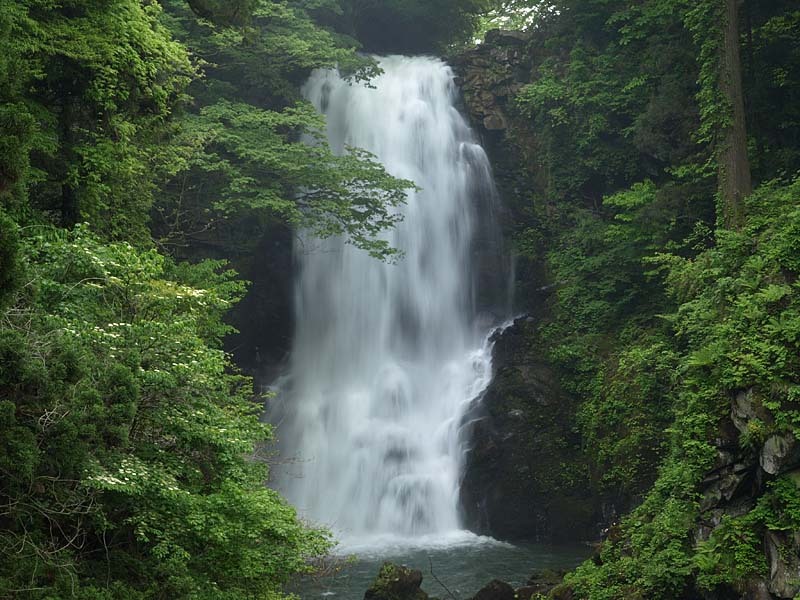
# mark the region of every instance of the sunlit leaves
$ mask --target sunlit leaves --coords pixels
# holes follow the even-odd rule
[[[36,583],[45,590],[56,589],[64,579],[83,591],[114,582],[112,598],[155,597],[166,592],[176,597],[276,598],[285,579],[307,568],[306,559],[327,550],[326,534],[305,528],[277,494],[263,487],[267,474],[265,463],[256,457],[260,447],[270,436],[270,428],[259,421],[260,406],[250,400],[251,382],[235,373],[218,343],[229,328],[220,320],[244,288],[220,262],[175,265],[153,250],[141,251],[126,243],[105,243],[81,226],[71,233],[44,228],[22,238],[25,288],[3,314],[0,335],[0,388],[14,404],[0,403],[0,449],[14,461],[1,461],[0,507],[18,507],[1,512],[0,553],[15,552],[16,562],[0,561],[0,586]],[[53,575],[39,580],[42,571]]]

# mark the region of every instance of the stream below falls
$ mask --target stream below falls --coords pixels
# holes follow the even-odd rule
[[[304,579],[291,590],[304,600],[328,598],[332,600],[363,600],[365,591],[370,587],[385,560],[420,570],[423,575],[422,589],[432,597],[444,599],[455,597],[461,600],[470,598],[493,579],[501,579],[516,588],[523,586],[535,571],[567,569],[573,568],[589,557],[592,549],[586,545],[553,545],[517,542],[513,544],[497,542],[493,539],[466,534],[459,538],[444,540],[421,539],[417,546],[392,545],[391,540],[382,548],[351,548],[357,553],[351,564],[343,563],[338,571],[319,578]]]

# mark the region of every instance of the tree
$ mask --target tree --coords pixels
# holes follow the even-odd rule
[[[723,33],[720,82],[723,96],[728,104],[730,113],[725,127],[720,135],[719,168],[720,192],[722,204],[722,224],[729,229],[739,229],[744,223],[744,200],[752,191],[750,167],[747,151],[747,133],[743,91],[738,8],[739,0],[724,0],[725,8],[722,24]]]
[[[300,96],[297,86],[313,67],[348,66],[355,77],[367,76],[373,65],[289,2],[192,2],[202,19],[180,5],[146,1],[0,0],[0,597],[7,598],[154,599],[168,597],[209,599],[282,598],[281,586],[331,547],[327,532],[304,526],[291,506],[265,484],[268,474],[264,453],[272,433],[259,419],[263,405],[222,348],[223,338],[233,330],[222,321],[247,287],[222,261],[200,261],[195,247],[191,262],[179,263],[160,251],[149,227],[153,206],[180,216],[177,236],[192,234],[183,213],[191,208],[197,220],[234,228],[274,220],[313,228],[321,235],[343,234],[378,256],[391,250],[376,236],[397,220],[395,211],[410,183],[390,177],[372,157],[357,149],[336,157],[322,141],[323,120]]]
[[[687,27],[693,34],[698,50],[698,61],[700,65],[700,84],[699,99],[702,121],[699,140],[712,144],[718,175],[718,197],[717,222],[722,228],[737,229],[742,225],[744,218],[744,199],[752,190],[750,167],[747,151],[747,134],[743,91],[738,10],[738,0],[706,0],[689,5],[685,12],[685,20]]]
[[[158,160],[164,155],[155,149],[166,139],[169,119],[195,72],[185,48],[173,39],[162,23],[159,4],[126,0],[92,3],[69,0],[57,4],[44,0],[27,0],[17,4],[13,46],[25,48],[28,83],[22,90],[21,99],[36,118],[38,130],[33,138],[38,144],[30,156],[38,177],[28,182],[32,204],[67,226],[89,219],[109,237],[147,240],[147,215],[155,190],[155,174],[170,169],[170,165]]]
[[[270,439],[270,428],[259,421],[260,405],[251,401],[252,382],[237,374],[218,345],[229,328],[221,320],[244,287],[220,262],[176,265],[153,250],[141,251],[126,243],[104,243],[80,225],[70,232],[41,228],[24,239],[25,289],[0,316],[0,595],[5,598],[73,597],[109,600],[176,598],[276,599],[289,576],[310,569],[307,560],[329,549],[327,533],[305,527],[277,493],[264,487],[268,469],[259,449]]]
[[[172,252],[186,253],[189,248],[214,248],[223,255],[247,254],[270,224],[277,221],[310,229],[322,236],[346,235],[352,243],[380,258],[395,253],[378,233],[394,225],[399,218],[396,209],[413,183],[393,178],[366,153],[355,148],[344,156],[334,156],[320,132],[324,130],[324,121],[298,91],[311,68],[337,68],[359,81],[376,73],[374,61],[357,55],[353,43],[317,26],[303,7],[288,1],[243,3],[231,17],[232,4],[209,2],[185,4],[182,0],[167,2],[171,28],[201,62],[203,78],[190,87],[196,104],[181,116],[174,142],[174,172],[162,182],[162,195],[154,207],[154,234],[161,246]]]
[[[781,540],[779,554],[786,558],[798,552],[784,531],[796,531],[800,520],[800,496],[788,472],[766,486],[743,483],[729,496],[714,496],[720,448],[758,470],[758,454],[770,436],[797,437],[798,334],[800,227],[796,173],[800,165],[797,100],[800,87],[800,15],[795,2],[745,2],[749,23],[744,66],[741,59],[737,4],[725,1],[651,0],[561,0],[557,12],[536,23],[526,55],[533,63],[533,81],[517,95],[519,138],[536,161],[534,210],[539,218],[526,241],[544,255],[553,286],[531,345],[544,349],[564,388],[575,395],[581,407],[576,422],[594,478],[590,485],[634,492],[640,503],[603,543],[599,560],[588,561],[566,579],[565,592],[577,598],[667,598],[738,595],[761,580],[771,583],[764,547],[765,536]],[[731,420],[731,401],[744,396],[760,412],[744,426]],[[747,502],[744,513],[709,524],[707,515]],[[757,189],[750,193],[750,160]],[[532,299],[540,311],[541,296]]]

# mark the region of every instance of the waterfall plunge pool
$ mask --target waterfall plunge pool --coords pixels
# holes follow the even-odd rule
[[[516,588],[525,585],[529,577],[536,571],[574,568],[590,556],[593,550],[587,544],[554,545],[531,542],[506,543],[464,532],[417,539],[410,543],[401,539],[388,537],[378,540],[372,539],[362,545],[356,540],[338,549],[337,559],[343,561],[333,573],[317,578],[308,578],[301,581],[291,589],[303,600],[327,598],[334,600],[363,600],[364,594],[374,580],[383,562],[388,561],[420,570],[423,575],[422,589],[434,598],[452,598],[443,585],[458,599],[467,600],[493,579],[506,581]],[[348,555],[353,555],[349,563],[346,559]]]

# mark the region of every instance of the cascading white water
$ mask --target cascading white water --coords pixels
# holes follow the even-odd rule
[[[390,174],[414,181],[419,187],[400,209],[405,220],[387,236],[405,255],[396,265],[378,261],[340,239],[304,241],[295,247],[299,266],[296,303],[297,326],[287,384],[283,385],[278,433],[285,456],[296,458],[278,484],[304,516],[331,527],[345,540],[388,535],[415,537],[459,531],[458,488],[463,449],[458,432],[464,412],[491,380],[491,348],[486,339],[490,323],[475,317],[475,232],[491,228],[493,185],[487,158],[455,106],[457,96],[451,69],[438,59],[397,57],[380,59],[384,74],[371,82],[371,87],[346,82],[334,71],[315,71],[304,89],[305,96],[327,117],[328,137],[334,151],[342,152],[348,145],[364,148],[376,155]]]

